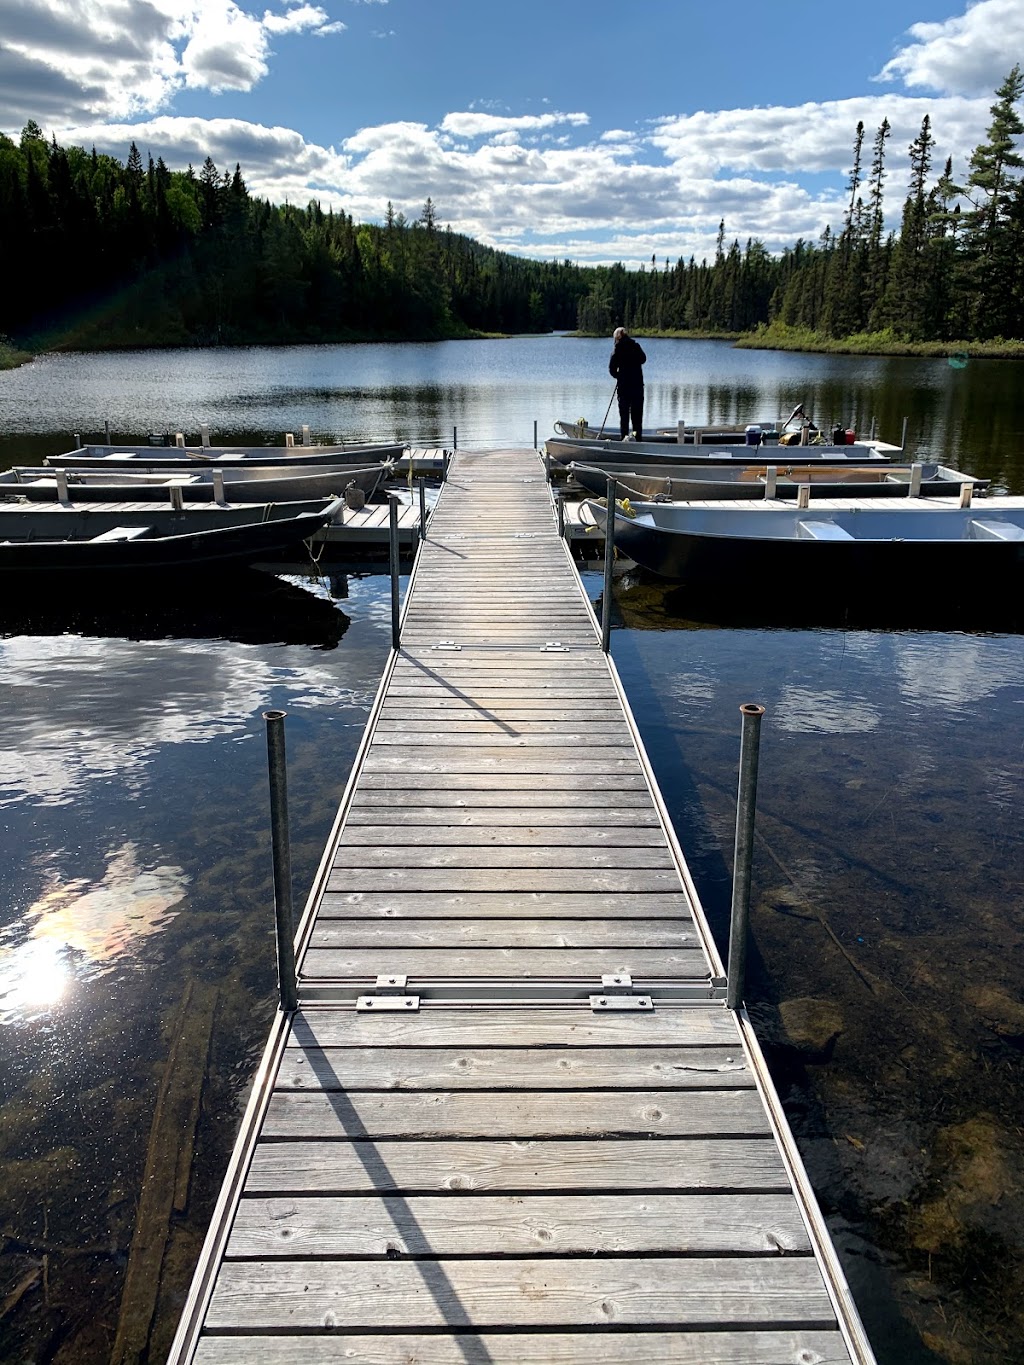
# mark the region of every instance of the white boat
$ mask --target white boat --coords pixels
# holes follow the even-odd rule
[[[853,444],[854,432],[842,426],[834,426],[824,435],[804,411],[804,403],[796,405],[788,417],[759,421],[722,423],[677,421],[674,425],[645,429],[640,435],[639,443],[703,445],[707,444],[750,445],[774,444],[784,440],[800,443],[804,440],[819,440],[832,445]],[[569,439],[616,441],[621,440],[616,431],[608,426],[594,428],[584,418],[573,422],[558,420],[554,424],[557,433]]]
[[[253,447],[249,446],[221,447],[203,445],[196,447],[133,445],[86,445],[69,452],[46,457],[44,463],[51,467],[118,468],[150,471],[241,466],[246,467],[285,465],[290,468],[327,465],[338,467],[344,464],[361,465],[399,459],[406,449],[402,443],[376,443],[356,445]]]
[[[844,592],[852,586],[891,594],[939,594],[949,589],[992,594],[1019,591],[1024,569],[1024,497],[987,498],[976,507],[949,501],[903,497],[856,502],[829,501],[803,509],[775,501],[755,501],[739,504],[630,502],[628,515],[618,506],[614,521],[614,546],[638,564],[666,578],[756,594],[807,596]],[[606,528],[607,508],[600,502],[589,500],[582,504],[597,526]]]
[[[0,504],[0,577],[10,575],[20,588],[59,586],[73,591],[100,575],[107,579],[121,573],[128,589],[152,577],[210,572],[218,568],[234,568],[295,553],[309,537],[332,522],[343,508],[343,499],[321,499],[297,503],[222,505],[207,503],[178,510],[166,507],[94,504],[82,507]]]
[[[175,488],[189,502],[212,501],[237,503],[283,501],[340,496],[352,488],[368,499],[395,469],[393,460],[362,466],[344,464],[294,468],[287,465],[230,466],[218,469],[208,468],[145,470],[66,466],[53,469],[33,466],[16,466],[0,475],[0,498],[21,498],[33,501],[65,501],[80,502],[157,500],[169,501]]]
[[[937,463],[896,464],[878,461],[864,464],[844,463],[794,466],[785,464],[677,466],[678,473],[660,473],[658,465],[629,464],[597,466],[573,462],[564,468],[574,482],[595,497],[606,496],[608,477],[616,478],[616,497],[634,500],[683,501],[717,499],[797,498],[804,486],[811,497],[892,497],[904,490],[908,496],[957,496],[965,484],[971,485],[973,494],[981,493],[990,483]]]
[[[547,437],[544,450],[550,466],[566,465],[573,461],[595,465],[641,460],[649,465],[676,466],[716,463],[738,463],[764,465],[769,459],[793,465],[847,462],[859,463],[885,461],[888,457],[874,445],[864,442],[845,445],[818,445],[775,447],[724,444],[682,445],[670,443],[615,441],[562,437]]]

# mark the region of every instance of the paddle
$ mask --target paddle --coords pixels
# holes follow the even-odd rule
[[[616,381],[607,409],[598,434],[599,438],[602,434],[613,402],[617,392],[617,381]]]

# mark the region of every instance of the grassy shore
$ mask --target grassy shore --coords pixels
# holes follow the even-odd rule
[[[737,348],[841,354],[966,359],[975,358],[1024,359],[1024,341],[999,338],[983,341],[912,341],[899,336],[889,329],[871,333],[862,333],[836,339],[810,329],[791,327],[775,322],[748,332],[638,328],[630,333],[636,337],[728,341]],[[593,336],[598,334],[577,332],[575,336]]]
[[[788,327],[777,322],[738,336],[735,345],[739,348],[818,352],[818,353],[965,359],[974,358],[1024,358],[1024,342],[999,338],[986,341],[912,341],[902,338],[889,329],[872,333],[859,333],[838,340],[807,329]]]
[[[0,335],[0,370],[12,369],[24,364],[34,358],[32,354],[18,349],[7,337]]]

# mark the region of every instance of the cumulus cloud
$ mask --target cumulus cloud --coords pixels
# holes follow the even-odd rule
[[[925,88],[951,94],[983,95],[992,92],[1024,51],[1024,7],[1019,0],[979,0],[969,5],[965,13],[942,22],[924,22],[913,25],[908,32],[913,41],[898,52],[882,69],[874,79],[881,81],[902,80],[910,89]]]
[[[441,130],[463,138],[472,139],[504,134],[508,132],[521,133],[547,129],[560,125],[585,126],[589,123],[589,115],[582,113],[547,113],[539,115],[503,116],[473,110],[468,112],[447,114],[441,122]]]
[[[193,26],[181,58],[186,85],[192,88],[205,88],[215,92],[250,89],[267,73],[268,33],[262,22],[241,10],[229,0],[208,0]]]
[[[650,140],[683,175],[711,175],[725,170],[773,173],[844,172],[851,160],[853,139],[858,121],[864,122],[868,144],[884,117],[891,126],[889,171],[896,172],[900,146],[909,144],[918,133],[925,114],[930,116],[939,156],[972,147],[985,121],[989,101],[957,97],[929,99],[890,95],[799,105],[703,112],[659,119]]]
[[[329,16],[326,11],[319,6],[303,4],[286,11],[284,14],[275,14],[270,11],[265,12],[262,19],[262,26],[267,33],[297,33],[309,30],[323,33],[325,26],[334,31],[339,31],[347,26],[338,23],[328,24]]]
[[[30,5],[16,0],[0,0],[0,126],[18,128],[30,117],[41,123],[60,117],[64,122],[135,117],[164,110],[182,89],[250,91],[268,72],[273,38],[305,33],[322,36],[343,31],[346,25],[333,21],[321,6],[306,3],[256,14],[229,0],[40,0]]]
[[[303,204],[322,193],[325,205],[331,201],[340,207],[341,197],[337,189],[347,177],[349,161],[332,149],[309,143],[294,129],[264,126],[237,119],[212,119],[161,116],[143,123],[82,125],[56,131],[57,140],[64,145],[89,145],[123,160],[133,140],[144,155],[162,156],[169,167],[197,166],[209,155],[221,170],[233,168],[239,162],[252,193],[279,202],[287,201]]]

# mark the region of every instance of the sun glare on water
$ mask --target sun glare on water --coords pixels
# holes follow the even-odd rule
[[[24,913],[21,926],[30,926],[24,941],[6,950],[0,949],[0,1018],[39,1012],[57,1007],[77,978],[99,975],[132,956],[139,942],[164,928],[173,917],[173,908],[185,897],[188,881],[179,867],[163,866],[146,869],[139,865],[137,848],[130,842],[109,854],[105,874],[97,884],[81,879],[54,882]]]

